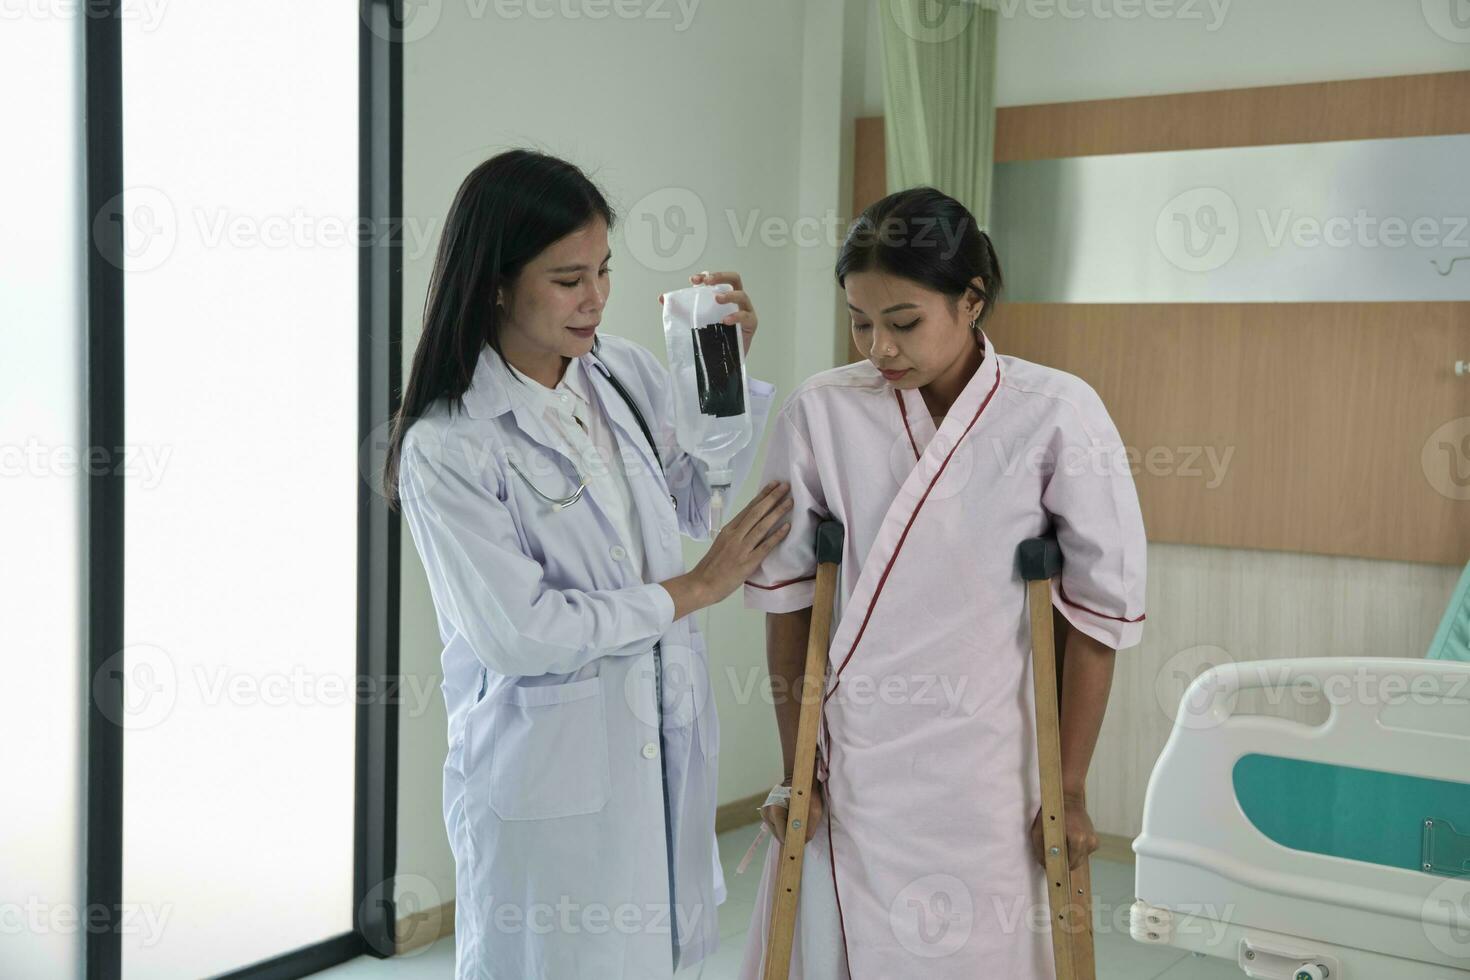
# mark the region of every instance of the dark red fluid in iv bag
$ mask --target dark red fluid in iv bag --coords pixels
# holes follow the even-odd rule
[[[745,410],[745,390],[741,369],[738,328],[735,324],[711,323],[694,330],[694,346],[700,410],[702,414],[718,417],[740,416]]]

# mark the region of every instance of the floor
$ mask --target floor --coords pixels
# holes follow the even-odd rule
[[[1132,865],[1094,859],[1091,866],[1095,901],[1103,914],[1094,931],[1098,980],[1240,980],[1244,974],[1232,963],[1168,948],[1145,946],[1133,941],[1127,931],[1127,909],[1132,901]],[[735,868],[757,832],[756,824],[723,834],[719,844],[728,887],[728,901],[720,907],[721,949],[706,962],[698,980],[729,980],[736,976],[753,907],[760,862],[755,860],[744,875],[734,875]],[[446,938],[407,956],[384,960],[363,957],[316,975],[331,980],[446,980],[454,975],[453,938]]]

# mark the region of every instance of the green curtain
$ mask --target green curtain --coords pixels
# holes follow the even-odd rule
[[[997,12],[975,0],[878,0],[885,76],[885,128],[887,192],[920,185],[933,185],[966,205],[982,226],[988,225],[994,140]]]

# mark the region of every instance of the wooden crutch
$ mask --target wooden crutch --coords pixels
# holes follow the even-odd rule
[[[1058,666],[1065,654],[1055,644],[1050,581],[1061,572],[1061,552],[1054,537],[1026,539],[1018,547],[1018,563],[1027,587],[1031,632],[1037,739],[1042,801],[1041,819],[1051,921],[1051,931],[1057,980],[1095,980],[1090,864],[1086,858],[1076,870],[1070,870],[1062,781],[1059,717],[1060,686]]]
[[[820,522],[816,532],[817,573],[805,665],[799,694],[800,710],[786,832],[781,850],[770,914],[763,980],[787,980],[791,959],[814,774],[819,724],[825,691],[829,644],[837,577],[843,551],[844,527],[839,521]]]

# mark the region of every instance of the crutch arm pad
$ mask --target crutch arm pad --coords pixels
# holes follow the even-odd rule
[[[839,521],[829,520],[820,523],[817,529],[816,540],[816,559],[818,564],[836,563],[840,564],[843,550],[845,529]]]
[[[1018,561],[1022,578],[1028,581],[1046,580],[1056,577],[1061,570],[1062,560],[1060,549],[1055,537],[1048,536],[1026,539],[1018,547]]]

